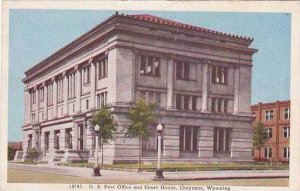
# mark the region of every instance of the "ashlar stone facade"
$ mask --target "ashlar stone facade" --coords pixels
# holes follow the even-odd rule
[[[89,123],[89,117],[103,105],[108,104],[118,124],[118,129],[114,140],[103,147],[104,163],[131,162],[138,160],[138,139],[124,139],[124,130],[129,124],[126,115],[128,108],[128,103],[141,98],[159,103],[160,109],[160,121],[164,126],[162,138],[163,155],[162,160],[166,162],[175,162],[186,160],[197,162],[208,161],[251,161],[252,149],[252,124],[253,120],[250,109],[252,56],[257,50],[249,47],[254,39],[210,30],[165,19],[150,15],[121,15],[116,13],[100,24],[25,72],[26,77],[23,79],[25,100],[24,125],[22,126],[23,138],[24,158],[29,148],[36,147],[43,152],[42,160],[55,161],[93,161],[95,154],[95,137],[93,128]],[[157,146],[155,132],[155,127],[151,127],[155,135],[142,143],[142,160],[156,160]]]

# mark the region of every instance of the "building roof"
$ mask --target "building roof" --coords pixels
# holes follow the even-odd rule
[[[257,104],[252,105],[251,108],[252,109],[254,109],[258,107],[258,106],[265,107],[273,107],[278,103],[280,105],[290,105],[290,100],[284,100],[282,101],[270,102],[264,103],[260,102]]]
[[[180,28],[198,31],[206,32],[214,34],[223,35],[228,37],[232,37],[237,38],[244,39],[248,40],[253,41],[253,38],[242,36],[237,35],[233,34],[225,33],[213,30],[200,27],[187,24],[171,20],[148,14],[139,14],[135,15],[126,15],[128,16],[137,19],[161,24],[170,26],[174,26]]]
[[[234,40],[247,45],[248,47],[252,42],[254,38],[240,36],[216,31],[208,29],[179,22],[166,19],[152,15],[146,14],[128,15],[120,14],[117,12],[102,22],[70,43],[58,50],[54,53],[26,71],[25,72],[26,77],[22,80],[23,82],[27,81],[29,76],[36,71],[40,71],[43,66],[48,63],[61,61],[68,56],[69,56],[90,43],[90,39],[94,36],[106,30],[108,25],[115,21],[115,19],[119,18],[124,19],[144,21],[164,26],[173,27],[179,29],[183,29],[189,31],[194,31],[200,34],[209,34],[212,36],[217,36],[213,38],[223,37],[226,39]],[[258,50],[249,48],[250,52],[254,53]]]

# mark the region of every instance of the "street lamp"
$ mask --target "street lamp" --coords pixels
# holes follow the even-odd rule
[[[161,141],[161,134],[163,127],[163,125],[159,123],[157,126],[157,133],[158,149],[158,155],[157,159],[158,157],[157,166],[156,175],[154,179],[164,179],[163,173],[163,169],[161,167],[161,144],[162,146]]]
[[[94,170],[94,176],[101,176],[100,172],[100,168],[98,164],[98,144],[99,140],[98,142],[99,138],[98,138],[100,131],[100,126],[97,124],[95,127],[96,145],[95,143],[96,149],[96,159],[95,166],[93,170]]]

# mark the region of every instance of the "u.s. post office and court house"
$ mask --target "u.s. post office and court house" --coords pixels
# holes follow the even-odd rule
[[[251,86],[252,56],[257,50],[249,47],[254,39],[206,29],[150,15],[125,15],[116,13],[92,29],[25,72],[24,84],[25,106],[25,119],[22,127],[23,137],[23,160],[28,149],[35,147],[42,151],[42,160],[53,161],[95,161],[95,139],[94,128],[89,124],[89,119],[102,105],[107,104],[112,112],[118,125],[114,140],[103,147],[104,163],[132,162],[138,160],[138,139],[124,139],[124,130],[130,124],[126,115],[129,103],[141,98],[158,103],[159,107],[160,121],[164,126],[162,138],[162,160],[166,162],[176,162],[186,160],[197,162],[206,161],[248,161],[252,159],[252,125],[253,119],[250,108]],[[142,160],[155,160],[157,151],[155,129],[152,137],[142,143]]]

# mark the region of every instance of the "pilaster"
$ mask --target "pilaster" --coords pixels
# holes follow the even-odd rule
[[[48,87],[46,83],[44,85],[44,119],[43,120],[47,121],[48,119]]]
[[[173,99],[174,97],[173,93],[174,85],[174,60],[172,59],[168,59],[167,68],[167,109],[174,109],[174,105],[173,103],[174,103]]]
[[[81,79],[81,72],[79,68],[78,69],[78,65],[76,69],[75,80],[76,78],[75,84],[76,88],[75,86],[76,94],[76,105],[75,103],[76,111],[75,109],[76,113],[80,113],[81,109],[81,86],[82,88]]]
[[[55,78],[52,79],[53,83],[53,117],[54,119],[57,118],[57,82]]]
[[[94,60],[90,60],[91,66],[91,87],[89,88],[91,88],[90,92],[91,90],[91,94],[90,103],[91,107],[90,108],[91,110],[95,109],[96,105],[95,107],[96,87],[96,64],[92,61]]]
[[[208,89],[208,81],[209,83],[208,76],[209,74],[208,65],[206,62],[203,66],[202,73],[202,112],[206,112],[208,111],[207,107],[208,103],[207,105]]]
[[[68,79],[66,74],[64,71],[63,76],[63,102],[64,100],[63,109],[63,115],[66,116],[68,115],[68,87],[69,89],[68,84]]]
[[[239,68],[240,67],[236,67],[234,70],[234,109],[233,113],[236,114],[240,113],[239,112],[239,84],[240,78],[239,73],[240,75]]]

